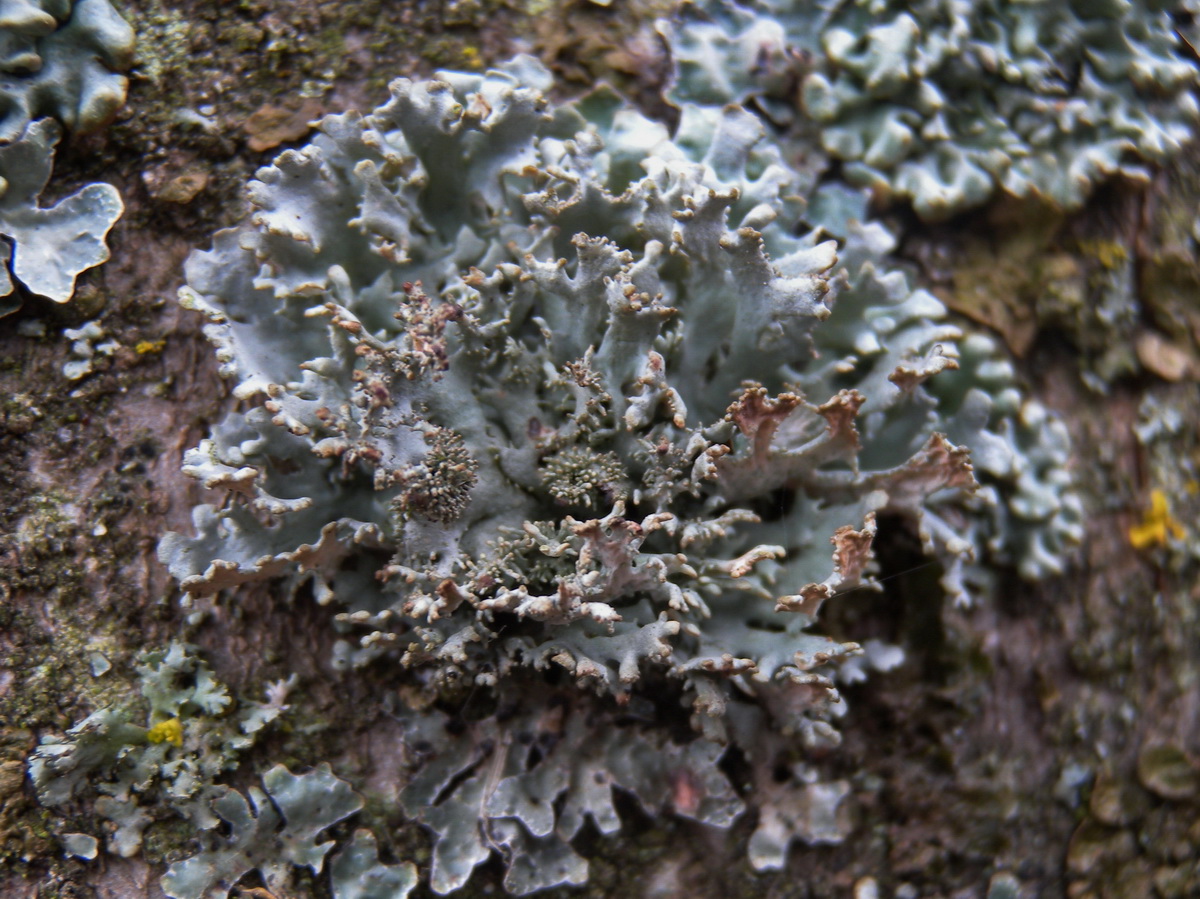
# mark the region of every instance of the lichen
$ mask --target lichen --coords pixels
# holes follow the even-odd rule
[[[1145,455],[1149,496],[1138,500],[1139,508],[1131,509],[1130,524],[1126,532],[1130,545],[1177,574],[1186,582],[1193,574],[1196,560],[1200,558],[1200,534],[1195,525],[1197,513],[1200,508],[1200,453],[1189,423],[1197,405],[1190,394],[1174,398],[1162,391],[1147,392],[1139,410],[1139,421],[1135,432]]]
[[[819,783],[790,753],[837,743],[829,717],[842,706],[832,669],[860,647],[810,631],[824,601],[872,580],[872,546],[878,513],[907,519],[945,569],[947,590],[964,597],[970,560],[995,551],[1033,576],[1057,569],[1080,526],[1065,474],[1066,437],[1042,407],[1022,402],[1012,369],[990,340],[961,338],[939,302],[886,261],[894,241],[882,226],[865,223],[865,197],[827,188],[805,209],[806,180],[788,167],[756,118],[742,109],[685,105],[675,137],[604,89],[557,108],[546,101],[547,73],[522,57],[499,70],[393,83],[392,100],[369,115],[326,116],[310,146],[285,152],[251,184],[252,217],[188,261],[184,304],[205,314],[222,369],[250,410],[233,414],[185,458],[185,471],[230,499],[195,509],[196,536],[168,535],[159,551],[186,592],[202,595],[271,577],[335,610],[340,666],[397,665],[417,700],[404,712],[414,770],[401,801],[435,836],[432,886],[456,890],[494,850],[506,858],[508,889],[521,893],[587,878],[587,864],[570,845],[586,816],[606,833],[618,826],[610,790],[629,790],[647,810],[668,809],[726,827],[744,806],[717,762],[731,739],[750,765],[760,823],[750,849],[756,868],[781,867],[791,839],[839,840],[845,783]],[[438,704],[480,689],[498,711],[457,729]],[[622,719],[661,719],[679,699],[690,708],[694,739]]]
[[[14,312],[21,305],[14,295],[13,277],[31,291],[61,304],[71,298],[78,274],[109,259],[106,235],[124,210],[118,190],[106,183],[91,184],[47,209],[37,205],[49,178],[62,127],[80,134],[95,131],[110,122],[126,99],[127,79],[120,71],[132,64],[133,30],[106,0],[18,0],[5,5],[0,22],[0,255],[5,263],[0,272],[0,317]]]
[[[796,117],[790,94],[797,83],[800,109],[813,125],[825,152],[842,163],[842,176],[883,196],[909,200],[922,219],[939,220],[987,201],[998,189],[1018,197],[1034,197],[1067,210],[1079,208],[1097,182],[1117,174],[1145,181],[1145,162],[1163,162],[1190,138],[1195,123],[1197,70],[1177,36],[1172,3],[1148,2],[1090,5],[973,0],[959,4],[870,2],[794,4],[777,0],[709,0],[686,6],[681,19],[662,25],[677,62],[676,98],[710,103],[753,100],[778,121]]]
[[[6,263],[0,270],[0,315],[13,310],[5,298],[14,292],[11,274],[29,290],[62,304],[73,295],[78,274],[107,260],[110,254],[104,239],[124,210],[118,191],[109,184],[92,184],[46,208],[39,207],[39,197],[50,178],[55,148],[62,132],[54,121],[44,118],[29,125],[12,143],[0,145],[0,254]]]
[[[106,0],[19,0],[6,4],[0,26],[0,144],[16,140],[32,121],[47,116],[58,120],[70,130],[82,133],[93,131],[110,121],[125,100],[128,79],[119,72],[131,65],[133,50],[133,30]]]
[[[84,798],[92,802],[99,818],[112,823],[106,847],[117,856],[130,857],[140,852],[145,830],[163,815],[183,817],[194,827],[212,827],[216,823],[207,805],[224,793],[215,783],[216,777],[234,765],[239,755],[253,745],[266,727],[287,711],[286,698],[295,680],[269,685],[265,701],[236,703],[209,668],[187,644],[173,643],[165,650],[147,650],[137,658],[138,695],[98,709],[60,735],[44,736],[29,760],[29,773],[42,805],[55,809]]]
[[[109,336],[99,322],[94,320],[85,323],[78,328],[65,328],[63,334],[71,343],[71,353],[73,358],[63,364],[62,375],[71,381],[80,380],[95,371],[94,363],[99,359],[112,356],[121,345]]]
[[[388,865],[379,861],[375,837],[369,830],[358,830],[351,841],[331,861],[331,882],[335,899],[405,899],[418,882],[417,868],[411,863]]]
[[[248,790],[249,802],[242,793],[224,786],[211,804],[213,812],[229,826],[229,836],[212,835],[213,847],[171,867],[162,880],[163,891],[172,899],[196,899],[225,895],[248,871],[260,870],[269,890],[276,890],[290,880],[292,866],[306,866],[318,874],[334,841],[317,842],[321,832],[361,808],[361,799],[325,765],[308,774],[294,775],[280,764],[267,771],[262,778],[263,789],[252,787]]]
[[[1129,540],[1134,549],[1146,549],[1157,546],[1166,547],[1172,539],[1179,541],[1184,539],[1186,532],[1182,524],[1172,517],[1167,497],[1161,489],[1151,491],[1150,508],[1145,512],[1143,520],[1129,529]]]

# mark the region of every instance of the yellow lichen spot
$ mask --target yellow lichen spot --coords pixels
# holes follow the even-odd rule
[[[140,355],[155,354],[162,352],[165,346],[166,341],[162,339],[158,340],[147,340],[139,341],[135,346],[135,352]]]
[[[480,57],[480,53],[477,47],[467,45],[463,47],[461,51],[461,56],[463,64],[470,69],[478,69],[482,67],[482,62]]]
[[[1135,525],[1129,529],[1129,540],[1135,549],[1144,549],[1154,546],[1165,546],[1170,538],[1181,539],[1186,535],[1181,524],[1171,516],[1166,495],[1162,490],[1156,489],[1151,492],[1151,503],[1141,523]]]
[[[181,721],[177,716],[163,721],[151,727],[147,733],[148,740],[152,743],[170,742],[177,747],[181,747],[183,742],[183,730]]]
[[[1080,241],[1080,248],[1082,252],[1096,259],[1103,268],[1111,271],[1119,268],[1126,264],[1130,257],[1128,249],[1118,242],[1102,240]]]

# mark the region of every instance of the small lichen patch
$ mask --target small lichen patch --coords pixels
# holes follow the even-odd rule
[[[1182,540],[1186,535],[1186,531],[1181,523],[1172,517],[1168,500],[1165,492],[1155,488],[1151,493],[1149,507],[1144,514],[1142,521],[1130,527],[1128,534],[1131,545],[1136,549],[1142,550],[1154,547],[1167,546],[1171,540]]]
[[[166,345],[166,339],[159,339],[157,340],[140,340],[134,347],[135,352],[139,355],[153,355],[161,353]]]
[[[150,728],[146,734],[146,739],[153,744],[168,742],[179,748],[183,746],[183,724],[177,716],[158,723]]]
[[[0,232],[0,256],[6,264],[0,270],[0,299],[9,295],[14,290],[13,277],[35,293],[62,304],[72,297],[77,275],[109,259],[106,236],[124,210],[118,191],[109,184],[92,184],[49,207],[40,207],[39,199],[48,182],[61,129],[52,119],[40,119],[30,124],[7,144],[0,145]],[[0,305],[0,315],[13,311]]]

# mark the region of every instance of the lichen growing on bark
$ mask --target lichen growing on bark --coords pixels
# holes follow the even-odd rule
[[[1101,4],[1027,3],[986,0],[949,4],[936,0],[914,4],[883,2],[793,3],[782,0],[705,0],[685,6],[681,19],[661,26],[677,62],[676,97],[704,102],[757,102],[776,120],[794,119],[797,106],[812,123],[823,150],[842,164],[842,176],[883,196],[908,200],[922,219],[939,220],[987,201],[998,189],[1019,197],[1036,197],[1064,209],[1079,209],[1096,183],[1117,174],[1145,181],[1145,162],[1162,163],[1191,137],[1196,121],[1197,70],[1172,14],[1191,17],[1174,3],[1146,2]]]
[[[132,63],[134,35],[131,27],[106,0],[15,0],[5,4],[0,22],[0,143],[14,141],[34,119],[52,116],[71,130],[83,133],[93,131],[110,121],[124,101],[128,81],[121,72]]]
[[[107,260],[110,254],[104,239],[124,209],[118,190],[106,183],[92,184],[46,208],[38,202],[50,178],[54,155],[62,130],[52,119],[41,119],[29,125],[12,143],[0,144],[0,257],[5,261],[0,270],[0,317],[15,308],[8,299],[14,290],[13,277],[31,291],[62,304],[74,294],[76,277],[82,272]]]
[[[160,552],[186,591],[198,595],[272,577],[336,610],[339,665],[400,664],[428,698],[410,716],[415,772],[404,807],[436,833],[432,881],[440,893],[459,888],[495,847],[507,858],[509,888],[520,893],[586,878],[586,864],[569,845],[585,815],[610,828],[612,786],[719,827],[736,819],[743,805],[715,762],[731,737],[767,779],[790,740],[808,748],[835,744],[833,665],[859,648],[809,631],[823,602],[870,579],[877,513],[911,520],[957,596],[966,591],[963,566],[989,543],[1004,549],[1008,514],[1019,509],[1035,535],[1035,573],[1050,565],[1078,528],[1045,414],[1025,409],[993,344],[959,340],[937,300],[885,266],[893,241],[881,226],[861,223],[862,197],[825,194],[806,211],[802,188],[754,116],[738,108],[686,107],[674,138],[603,88],[572,104],[548,105],[546,72],[523,57],[497,71],[393,83],[392,100],[369,115],[326,116],[312,145],[284,153],[251,184],[252,217],[189,261],[183,302],[208,316],[222,369],[250,410],[230,416],[184,460],[186,471],[231,501],[195,509],[196,536],[169,535]],[[750,848],[756,868],[781,867],[791,838],[838,839],[836,810],[846,786],[799,780],[756,795],[761,828]],[[661,702],[660,682],[691,707],[697,738],[689,742],[573,709],[547,720],[549,709],[578,702],[571,684],[623,706]],[[465,689],[488,689],[508,714],[475,724],[460,748],[431,702]],[[979,493],[971,451],[978,451],[988,488]]]

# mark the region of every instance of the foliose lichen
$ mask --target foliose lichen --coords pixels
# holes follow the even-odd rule
[[[132,65],[134,31],[106,0],[9,0],[0,12],[0,142],[15,141],[33,120],[45,117],[55,118],[72,131],[82,133],[93,131],[110,121],[125,100],[128,79],[120,72]]]
[[[404,899],[418,882],[416,867],[411,863],[389,865],[379,861],[376,839],[369,830],[362,829],[355,832],[354,837],[332,860],[330,877],[335,899]]]
[[[222,773],[234,766],[239,755],[254,744],[266,727],[287,711],[286,698],[295,680],[272,683],[263,701],[236,702],[190,645],[176,642],[164,649],[144,651],[136,662],[140,694],[131,701],[100,708],[59,736],[45,736],[29,759],[29,772],[40,802],[53,810],[84,799],[92,802],[97,818],[108,822],[107,850],[127,858],[141,851],[145,830],[166,815],[185,819],[194,830],[205,831],[219,824],[208,805],[230,791],[214,782]]]
[[[49,208],[39,208],[38,199],[49,179],[62,126],[78,134],[94,131],[111,120],[126,98],[127,80],[120,72],[132,63],[133,30],[106,0],[13,0],[0,8],[0,255],[6,264],[0,270],[0,316],[14,312],[21,304],[13,298],[13,276],[32,292],[63,304],[72,296],[77,275],[109,259],[106,236],[124,210],[118,191],[109,184],[91,184]]]
[[[1191,18],[1173,2],[1007,2],[1003,0],[934,0],[914,4],[872,0],[843,3],[799,3],[788,0],[704,0],[687,6],[679,20],[662,25],[679,68],[674,91],[677,98],[702,102],[742,102],[754,98],[775,120],[791,120],[797,101],[828,155],[841,162],[845,179],[885,196],[909,200],[922,219],[938,220],[987,201],[998,188],[1018,197],[1036,196],[1068,210],[1080,207],[1097,181],[1116,174],[1145,179],[1144,162],[1162,162],[1192,135],[1198,109],[1193,95],[1198,70],[1178,34],[1176,17]]]
[[[1065,439],[1046,412],[1019,399],[1012,370],[988,340],[961,339],[938,301],[886,261],[894,239],[878,224],[865,224],[862,194],[831,188],[805,203],[806,186],[744,108],[685,105],[674,137],[603,88],[572,104],[547,103],[548,74],[521,57],[497,71],[393,82],[391,101],[370,113],[327,116],[310,146],[284,153],[251,184],[252,217],[188,260],[183,303],[206,314],[223,371],[250,409],[230,415],[185,460],[185,471],[226,498],[194,510],[195,536],[168,535],[159,552],[186,592],[200,595],[270,578],[335,610],[340,666],[398,664],[421,701],[403,712],[412,771],[401,804],[434,833],[432,888],[452,892],[495,850],[506,858],[508,889],[518,893],[587,879],[587,864],[570,845],[587,817],[604,833],[617,828],[612,789],[721,828],[741,814],[744,801],[717,763],[731,740],[749,762],[759,825],[749,849],[756,868],[782,868],[790,840],[837,841],[845,831],[837,810],[848,784],[815,782],[795,751],[837,744],[835,665],[860,647],[810,631],[824,602],[845,590],[872,585],[872,544],[880,514],[911,521],[957,597],[966,590],[972,558],[996,550],[1035,575],[1058,567],[1079,523],[1063,470]],[[480,691],[493,711],[462,724],[438,703]],[[693,739],[655,725],[681,701],[692,711]],[[227,819],[240,834],[252,817],[242,797]],[[361,840],[337,877],[372,854]]]
[[[73,358],[64,363],[62,370],[63,376],[71,381],[79,380],[94,372],[96,360],[111,356],[119,349],[120,344],[108,335],[100,323],[94,320],[86,322],[78,328],[64,329],[63,336],[71,341],[71,354]]]
[[[12,143],[0,144],[0,254],[5,264],[0,269],[0,314],[13,310],[6,299],[14,290],[13,276],[31,291],[62,304],[74,294],[75,280],[81,272],[107,261],[110,253],[104,239],[124,209],[118,190],[105,183],[90,184],[48,208],[39,207],[39,197],[50,178],[56,146],[62,134],[59,125],[51,119],[41,119],[29,125]]]
[[[249,800],[239,791],[223,786],[210,807],[229,827],[228,836],[210,835],[211,848],[172,866],[162,880],[163,891],[172,899],[203,899],[210,896],[225,896],[241,878],[251,871],[259,870],[269,890],[277,890],[290,881],[293,866],[308,868],[319,875],[334,841],[318,842],[321,832],[360,809],[363,802],[345,782],[334,776],[327,764],[307,774],[295,775],[279,764],[262,775],[263,788],[249,787]]]

